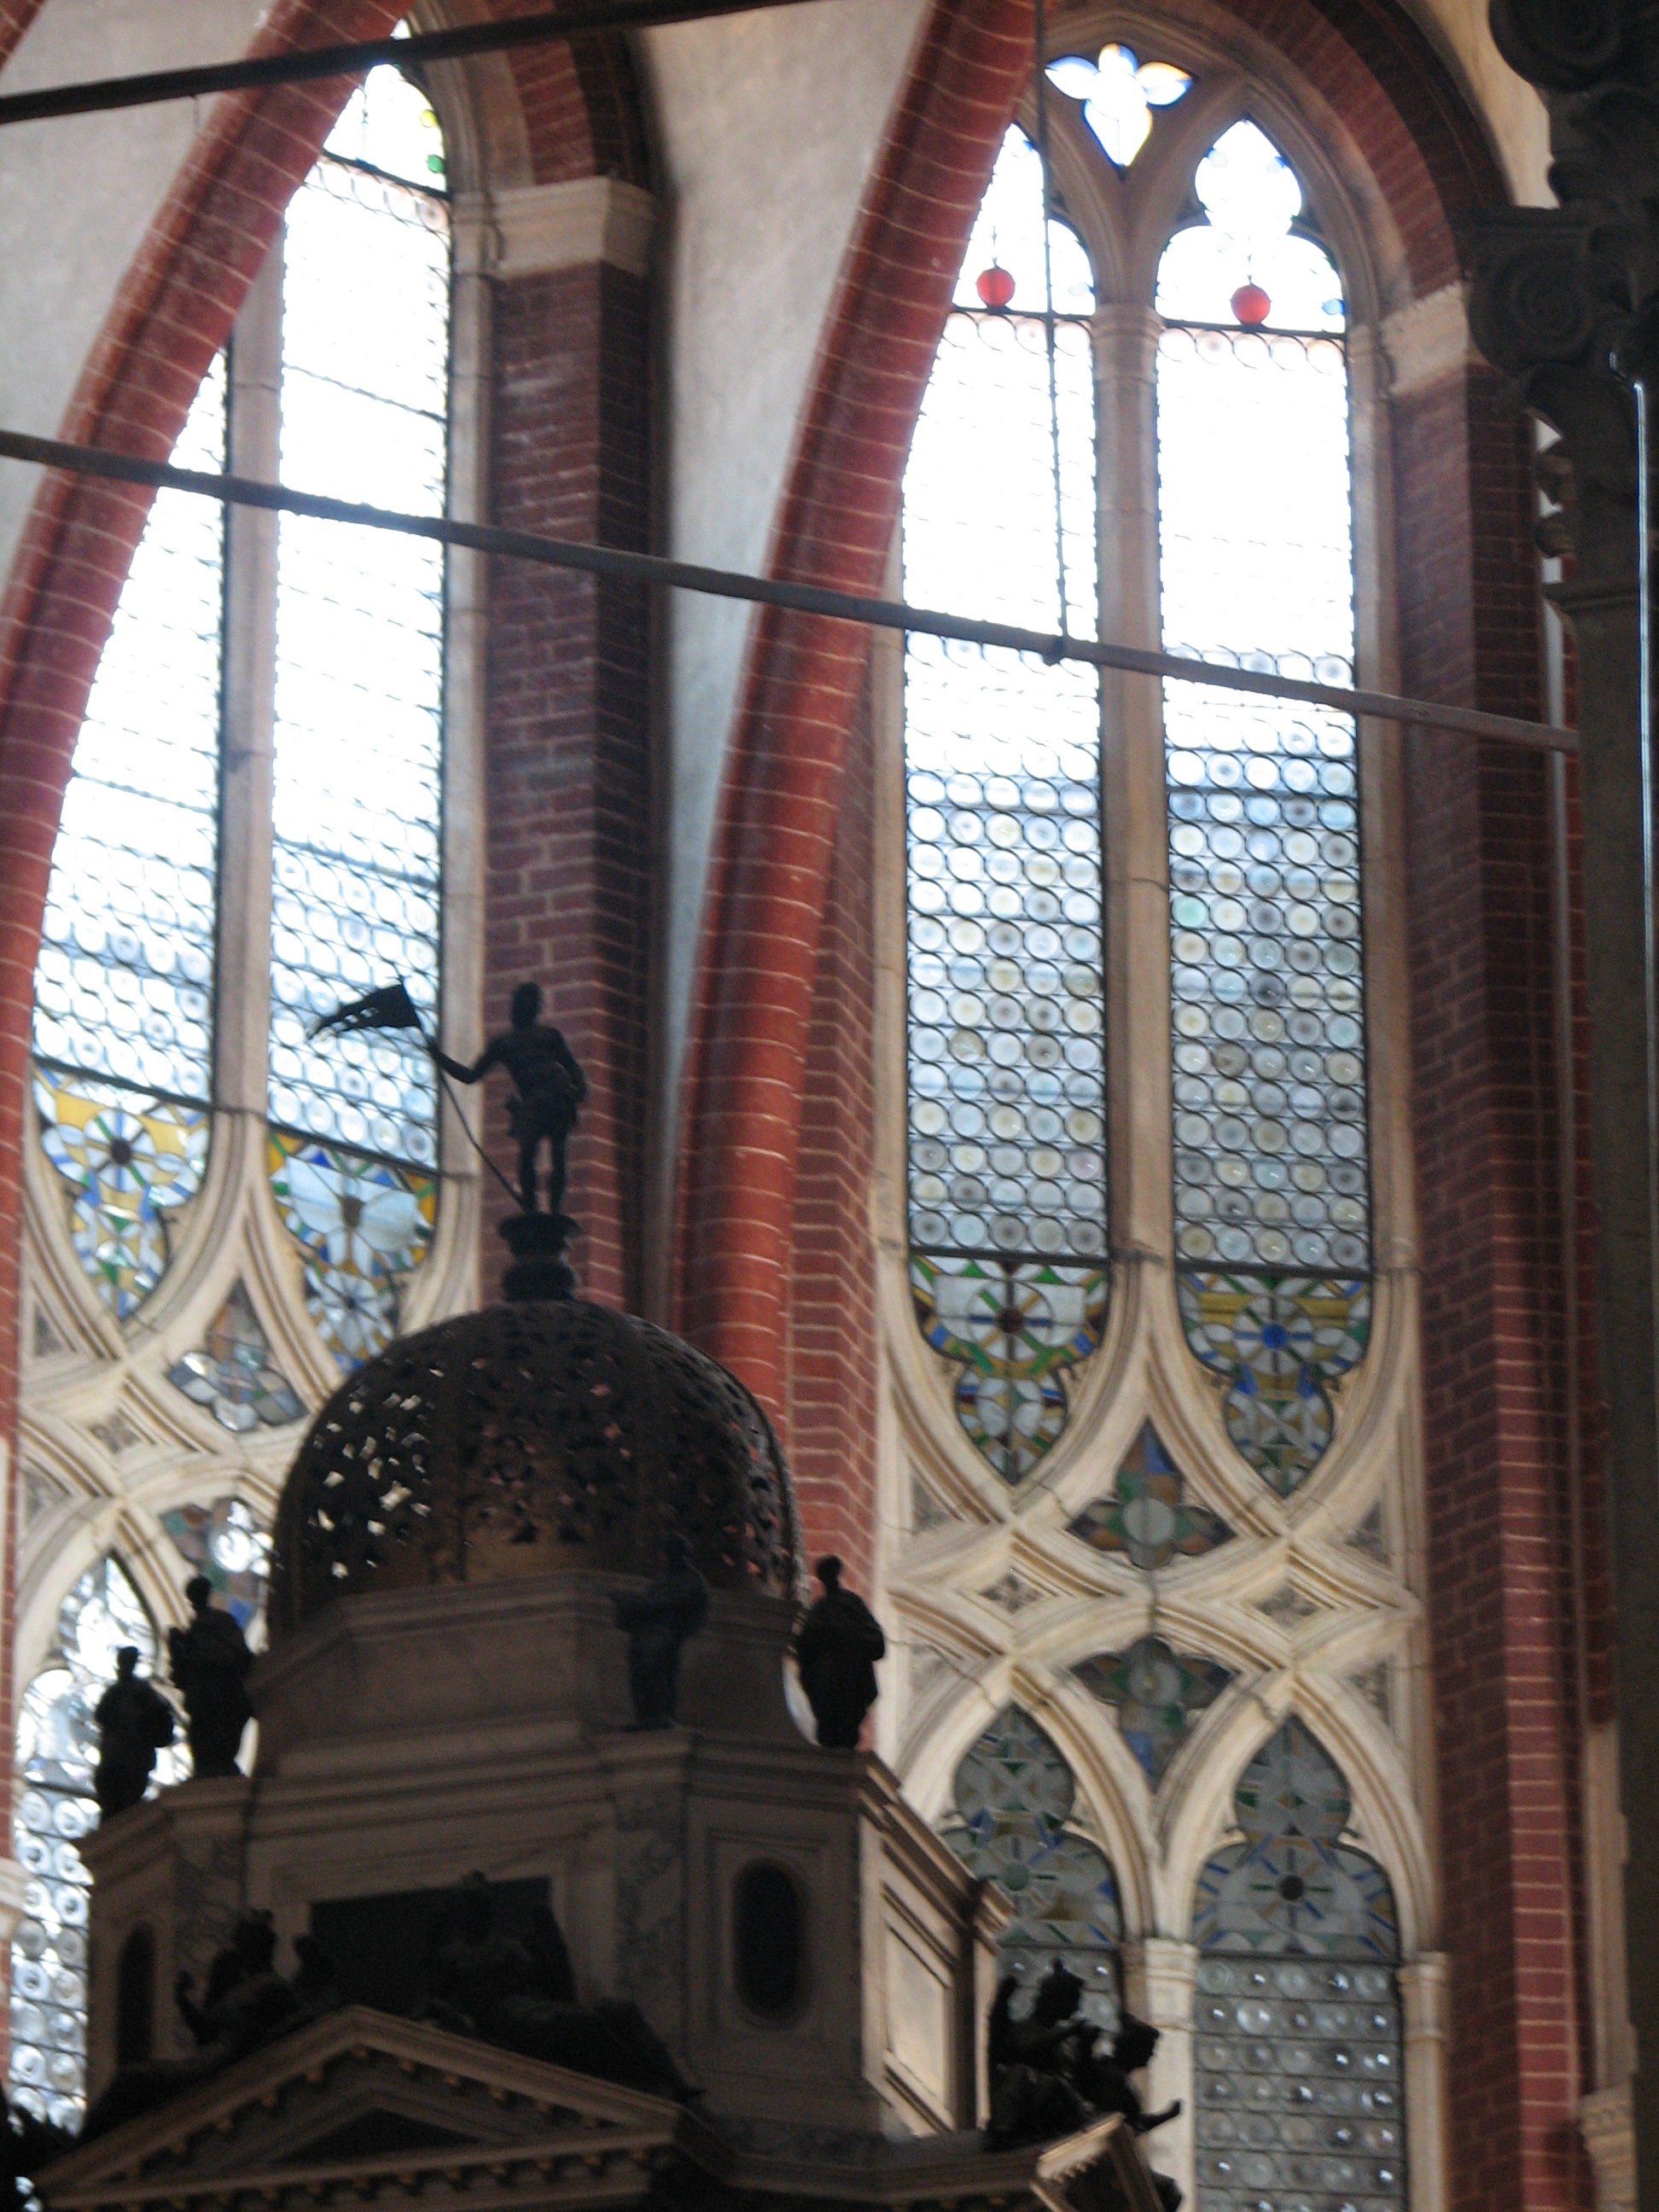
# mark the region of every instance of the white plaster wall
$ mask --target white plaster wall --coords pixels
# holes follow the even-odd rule
[[[36,434],[55,435],[115,294],[208,111],[204,103],[176,103],[10,127],[0,135],[0,424]],[[243,52],[264,11],[258,0],[48,0],[0,75],[0,93],[11,94],[60,82],[228,59]],[[0,461],[0,576],[8,575],[40,471]]]
[[[757,574],[763,567],[799,416],[842,258],[924,10],[923,0],[818,0],[819,3],[662,29],[641,40],[660,162],[665,352],[664,549],[678,556]],[[667,743],[670,759],[665,898],[666,1097],[674,1097],[713,821],[750,615],[743,605],[672,594],[666,613]]]

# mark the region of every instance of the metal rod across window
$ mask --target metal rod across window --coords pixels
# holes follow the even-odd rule
[[[179,490],[223,502],[410,535],[501,557],[768,605],[875,628],[927,635],[1058,660],[1074,660],[1125,672],[1325,706],[1352,715],[1384,720],[1547,751],[1578,752],[1577,733],[1552,725],[1443,703],[1322,684],[1109,642],[1053,635],[804,584],[765,579],[665,557],[430,516],[398,513],[235,477],[181,470],[127,454],[0,430],[0,458],[147,487]]]

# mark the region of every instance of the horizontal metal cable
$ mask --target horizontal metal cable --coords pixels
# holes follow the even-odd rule
[[[641,28],[799,3],[802,0],[586,0],[586,3],[559,11],[379,40],[307,49],[230,62],[84,82],[0,97],[0,126],[347,75],[361,75],[382,64],[409,64],[505,51],[600,31]]]
[[[1437,702],[1337,686],[1158,652],[981,621],[819,586],[764,579],[664,557],[485,526],[392,511],[240,477],[188,471],[94,447],[0,430],[0,457],[147,487],[184,491],[220,501],[417,537],[485,554],[642,584],[765,605],[866,626],[1012,650],[1051,661],[1071,660],[1122,672],[1331,708],[1346,714],[1381,719],[1541,750],[1577,753],[1577,735],[1554,726]]]

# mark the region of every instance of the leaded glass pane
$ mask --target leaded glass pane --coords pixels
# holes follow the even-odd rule
[[[438,994],[444,562],[441,548],[410,539],[283,516],[278,538],[270,1113],[278,1126],[422,1166],[435,1162],[435,1076],[419,1040],[404,1033],[309,1038],[310,1023],[341,1002],[400,975],[431,1023]],[[378,173],[410,165],[415,143],[433,137],[423,99],[392,72],[376,72],[372,100],[355,102],[335,137],[354,158],[326,151],[291,204],[285,233],[281,459],[285,482],[412,513],[440,514],[446,501],[450,229],[446,200]]]
[[[100,1746],[92,1712],[102,1691],[116,1677],[116,1652],[124,1644],[137,1647],[142,1673],[154,1673],[159,1641],[142,1601],[119,1565],[112,1559],[82,1577],[59,1608],[55,1650],[22,1697],[16,1747],[20,1788],[13,1826],[15,1853],[27,1878],[22,1915],[12,1942],[9,2090],[14,2101],[37,2116],[73,2130],[84,2114],[89,1875],[76,1845],[99,1819],[92,1790]],[[181,1778],[179,1753],[165,1749],[157,1755],[156,1780],[161,1785]]]
[[[35,979],[34,1050],[51,1066],[194,1103],[210,1098],[220,720],[223,509],[213,501],[166,489],[156,495],[119,599],[77,740],[53,856]],[[208,371],[171,458],[176,465],[208,473],[224,469],[227,385],[222,356]]]
[[[94,1286],[118,1321],[127,1320],[160,1282],[170,1263],[185,1211],[200,1189],[210,1142],[208,1110],[100,1083],[58,1076],[45,1069],[36,1072],[35,1100],[43,1149],[58,1175],[65,1202],[71,1246]]]
[[[1106,1225],[1098,679],[1092,670],[912,635],[906,651],[910,1073],[909,1225],[915,1289],[924,1332],[945,1356],[963,1364],[957,1407],[969,1435],[1009,1481],[1023,1480],[1065,1425],[1066,1370],[1097,1345],[1104,1307]],[[1015,312],[959,308],[948,320],[914,441],[903,493],[904,590],[910,601],[1050,629],[1061,620],[1055,529],[1055,456],[1044,321]],[[1074,634],[1094,634],[1094,380],[1086,327],[1062,316],[1054,335],[1068,623]],[[1028,141],[1010,132],[963,267],[960,300],[981,258],[999,256],[1041,304],[1041,174]],[[1086,301],[1074,238],[1056,256],[1056,299]]]
[[[423,1262],[430,1248],[439,1192],[436,1177],[275,1131],[269,1139],[271,1186],[280,1216],[302,1255],[304,1297],[323,1340],[348,1372],[384,1348],[399,1331],[406,1279]]]
[[[1257,2212],[1264,2201],[1322,2212],[1388,2212],[1405,2203],[1401,2026],[1393,1966],[1400,1951],[1393,1897],[1385,1875],[1366,1855],[1340,1840],[1349,1815],[1349,1794],[1339,1770],[1301,1722],[1292,1717],[1270,1739],[1241,1778],[1234,1809],[1245,1838],[1211,1860],[1200,1879],[1194,1937],[1202,1950],[1194,2017],[1197,2164],[1200,2212]]]
[[[1182,1315],[1199,1356],[1230,1376],[1229,1427],[1244,1456],[1285,1495],[1304,1480],[1330,1440],[1329,1385],[1363,1350],[1370,1245],[1356,731],[1352,716],[1172,683],[1164,687],[1170,814],[1176,1249],[1184,1270]],[[1340,684],[1351,683],[1355,647],[1348,382],[1341,338],[1299,331],[1170,326],[1158,344],[1157,391],[1164,642],[1170,651]],[[1212,223],[1171,243],[1158,299],[1165,313],[1197,299],[1189,272],[1203,237],[1237,279],[1250,278],[1302,204],[1296,178],[1253,125],[1225,134],[1200,173]],[[1328,256],[1304,238],[1324,269],[1319,283],[1340,305],[1340,283]],[[1218,1316],[1234,1302],[1249,1317],[1230,1342]]]
[[[948,1841],[975,1874],[999,1883],[1013,1906],[1014,1920],[1002,1939],[1001,1971],[1014,1977],[1029,1997],[1053,1963],[1063,1963],[1085,1983],[1081,2010],[1105,2027],[1115,2027],[1118,2015],[1117,1944],[1122,1928],[1112,1867],[1099,1849],[1067,1824],[1076,1791],[1069,1766],[1045,1733],[1018,1707],[1009,1707],[975,1744],[958,1766],[955,1782],[956,1822],[946,1831]]]
[[[1152,133],[1154,110],[1179,101],[1191,87],[1191,76],[1170,64],[1157,61],[1142,63],[1132,49],[1114,42],[1101,48],[1095,60],[1068,57],[1049,65],[1048,77],[1064,94],[1082,103],[1085,120],[1102,149],[1118,169],[1129,167]]]

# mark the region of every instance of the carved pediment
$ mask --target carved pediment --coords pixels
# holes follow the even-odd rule
[[[39,2194],[51,2212],[93,2212],[92,2207],[211,2206],[232,2202],[311,2206],[348,2197],[420,2197],[422,2206],[542,2202],[625,2203],[647,2192],[654,2163],[670,2148],[683,2118],[680,2107],[422,2024],[353,2006],[270,2045],[212,2080],[62,2158],[39,2177]]]

